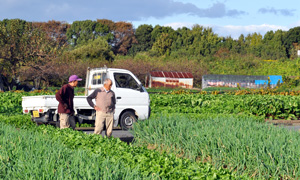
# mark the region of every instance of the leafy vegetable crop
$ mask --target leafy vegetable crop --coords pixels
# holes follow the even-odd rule
[[[283,96],[279,95],[275,96],[267,95],[214,95],[192,94],[183,94],[173,95],[167,94],[169,95],[154,94],[156,95],[151,95],[151,109],[153,113],[161,112],[170,113],[210,113],[241,114],[262,116],[271,119],[296,119],[300,118],[300,96]]]
[[[47,91],[40,91],[36,90],[38,91],[26,92],[22,91],[8,92],[0,92],[0,113],[5,114],[22,114],[22,96],[26,96],[43,95],[53,94],[53,92]]]
[[[243,113],[241,114],[262,116],[271,119],[300,119],[300,96],[265,95],[225,95],[191,94],[150,94],[151,102],[151,107],[152,113],[164,112],[167,113],[215,113],[236,114]],[[11,92],[0,93],[0,113],[9,114],[22,114],[22,109],[21,104],[22,100],[22,96],[26,96],[47,94],[51,94],[53,92],[37,91],[35,92],[19,92],[21,93]]]

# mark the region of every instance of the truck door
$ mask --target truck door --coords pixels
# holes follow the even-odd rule
[[[140,119],[144,119],[148,118],[149,104],[149,96],[145,88],[141,88],[141,84],[140,86],[137,79],[130,74],[126,73],[114,73],[114,79],[115,83],[114,90],[116,97],[116,111],[115,115],[119,116],[121,112],[125,109],[132,109],[136,111]]]

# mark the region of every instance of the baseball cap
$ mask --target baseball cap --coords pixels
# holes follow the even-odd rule
[[[69,82],[76,81],[76,80],[79,81],[83,80],[76,75],[71,75],[69,78]]]

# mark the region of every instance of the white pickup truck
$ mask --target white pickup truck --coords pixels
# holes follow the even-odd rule
[[[114,127],[120,126],[122,129],[126,130],[132,127],[133,123],[137,120],[143,120],[149,118],[150,114],[150,100],[149,95],[136,76],[128,70],[109,68],[103,67],[105,68],[96,68],[92,69],[88,68],[86,77],[85,96],[75,96],[74,100],[75,120],[80,123],[94,121],[96,114],[94,109],[90,107],[86,99],[86,97],[92,93],[95,89],[103,86],[103,82],[106,78],[110,78],[113,83],[112,89],[115,93],[116,99],[116,107],[114,117]],[[58,102],[54,95],[42,95],[40,96],[30,96],[22,97],[22,103],[23,113],[31,115],[33,121],[39,124],[43,123],[46,124],[59,124],[59,116],[57,112]]]

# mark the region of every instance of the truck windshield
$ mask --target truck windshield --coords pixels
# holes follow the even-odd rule
[[[130,74],[122,73],[114,73],[114,77],[116,82],[116,87],[119,88],[128,88],[136,90],[139,87],[137,82],[136,81]]]

